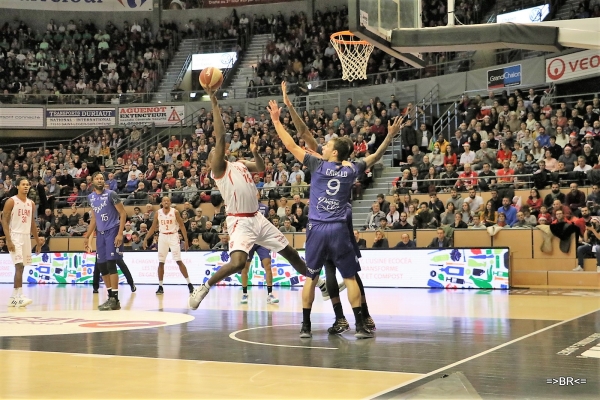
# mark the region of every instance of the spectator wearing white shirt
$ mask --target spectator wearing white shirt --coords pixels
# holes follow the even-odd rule
[[[589,171],[593,169],[591,165],[587,164],[586,163],[586,158],[583,156],[579,156],[577,160],[578,160],[578,164],[574,167],[573,171],[576,172],[585,172]]]
[[[243,29],[247,28],[247,27],[249,23],[249,19],[244,15],[246,14],[242,14],[240,18],[239,23],[240,28],[244,28]]]
[[[329,127],[328,132],[324,137],[326,143],[330,140],[334,138],[338,138],[338,136],[331,127],[330,129]]]
[[[138,32],[142,33],[142,29],[140,25],[139,25],[137,21],[135,21],[131,27],[130,31],[133,33]]]
[[[300,175],[301,177],[301,181],[304,181],[305,176],[304,172],[300,169],[300,165],[299,163],[295,163],[292,168],[292,172],[290,174],[290,179],[289,177],[290,182],[296,182],[296,175]]]
[[[134,180],[139,179],[140,175],[142,175],[142,173],[141,171],[137,169],[137,165],[135,164],[134,163],[131,167],[130,171],[129,171],[127,180],[129,181],[133,181]]]
[[[467,164],[472,164],[475,159],[475,152],[474,152],[470,150],[470,146],[467,142],[463,144],[464,150],[465,151],[461,154],[459,164],[460,164],[459,169],[460,170],[464,169],[464,165]]]

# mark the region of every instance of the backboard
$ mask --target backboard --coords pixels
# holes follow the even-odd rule
[[[391,41],[392,31],[403,28],[413,29],[417,29],[421,28],[421,19],[420,14],[421,4],[421,0],[349,0],[348,8],[349,14],[349,25],[350,31],[364,40],[368,41],[385,52],[416,67],[422,67],[423,65],[418,54],[400,53],[391,48]]]

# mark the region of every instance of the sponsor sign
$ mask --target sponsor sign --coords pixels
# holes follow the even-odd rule
[[[0,128],[20,127],[27,127],[44,128],[44,108],[10,108],[0,108]]]
[[[119,125],[131,126],[134,125],[149,125],[153,123],[157,126],[165,126],[177,124],[184,120],[185,112],[185,106],[169,106],[155,105],[157,106],[137,107],[123,107],[119,108]]]
[[[455,249],[363,250],[360,262],[362,268],[361,277],[366,287],[404,287],[444,289],[451,288],[509,289],[509,248],[479,249],[462,249]],[[43,253],[38,255],[33,255],[33,265],[25,267],[25,279],[28,284],[42,283],[92,283],[95,255],[87,253]],[[187,266],[191,281],[196,285],[205,282],[223,265],[229,261],[229,254],[225,252],[206,251],[194,252],[182,252],[182,260]],[[124,259],[132,273],[135,282],[141,284],[156,284],[158,260],[156,252],[125,252]],[[272,253],[271,267],[273,275],[273,281],[276,286],[294,286],[303,284],[305,278],[297,274],[288,261],[276,253]],[[187,284],[176,264],[170,256],[166,259],[164,281],[168,284]],[[256,254],[250,265],[249,278],[250,285],[265,285],[265,272]],[[11,283],[13,278],[13,267],[8,254],[0,254],[0,283]],[[241,285],[241,275],[235,274],[225,279],[221,285]],[[126,281],[120,272],[120,282]],[[299,251],[300,255],[304,258],[305,251]]]
[[[497,23],[535,23],[542,22],[550,12],[550,4],[544,4],[526,9],[498,15],[497,18]]]
[[[192,63],[191,61],[192,70],[202,70],[208,67],[214,67],[218,68],[222,70],[232,68],[234,64],[237,60],[237,52],[227,52],[225,53],[195,54],[192,55]]]
[[[59,109],[46,109],[46,127],[51,128],[55,127],[58,128],[103,127],[116,125],[116,112],[115,108],[63,108]]]
[[[522,69],[520,63],[519,65],[515,65],[497,69],[487,71],[487,85],[489,90],[521,85],[522,79]]]
[[[164,9],[177,10],[182,10],[196,8],[211,8],[234,7],[253,5],[266,4],[289,2],[298,0],[205,0],[201,2],[199,6],[191,5],[182,0],[164,0],[163,5]]]
[[[588,50],[546,59],[546,82],[550,83],[563,81],[586,77],[600,74],[600,50]]]
[[[0,8],[13,9],[33,10],[38,11],[74,11],[97,12],[118,12],[141,11],[153,11],[153,0],[0,0]]]
[[[123,310],[116,312],[86,311],[82,310],[74,311],[28,311],[24,313],[0,313],[0,337],[9,337],[70,334],[120,331],[161,327],[186,323],[196,319],[191,315],[179,313],[142,311],[129,311]],[[42,304],[33,297],[34,304]]]

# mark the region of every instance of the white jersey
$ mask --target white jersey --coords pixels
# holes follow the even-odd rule
[[[13,196],[14,205],[11,213],[10,226],[10,230],[11,234],[25,234],[29,235],[31,231],[31,227],[33,215],[33,210],[34,204],[32,200],[28,199],[24,202],[17,197],[18,196]]]
[[[159,234],[171,234],[179,232],[179,227],[176,218],[175,214],[176,210],[174,208],[170,208],[169,212],[166,215],[163,208],[160,208],[157,213],[159,225]]]
[[[251,214],[256,213],[258,209],[257,198],[257,191],[256,186],[250,173],[245,165],[239,162],[226,162],[226,168],[224,174],[218,178],[211,173],[224,200],[228,214]]]

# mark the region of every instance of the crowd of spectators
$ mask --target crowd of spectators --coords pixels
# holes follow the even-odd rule
[[[569,14],[568,19],[575,19],[596,18],[600,17],[600,3],[596,1],[596,2],[592,5],[590,0],[585,0],[580,2],[579,2],[576,9],[574,8],[570,10]]]
[[[384,193],[379,194],[366,219],[363,229],[379,231],[408,229],[412,230],[441,228],[448,237],[454,229],[523,228],[564,223],[576,226],[581,246],[597,242],[600,237],[600,221],[596,219],[600,212],[600,100],[596,97],[586,100],[580,98],[573,105],[565,102],[552,104],[547,92],[539,93],[532,89],[525,93],[516,90],[511,94],[490,92],[487,98],[464,96],[458,106],[459,127],[449,141],[442,135],[435,135],[423,124],[416,130],[412,123],[402,130],[402,152],[397,154],[403,175],[394,180],[390,194],[394,199],[388,202]],[[515,196],[515,189],[529,190],[529,196]],[[439,192],[450,193],[446,202],[442,202],[438,197]],[[584,185],[592,186],[589,195],[579,188]],[[481,192],[489,192],[489,201],[482,200]],[[541,189],[551,189],[546,196],[539,195]]]
[[[82,104],[132,102],[144,100],[144,94],[152,92],[157,86],[162,72],[175,51],[178,40],[178,28],[175,24],[163,23],[158,31],[153,32],[149,20],[125,22],[119,27],[110,22],[100,28],[93,20],[85,21],[72,19],[63,21],[50,20],[45,30],[35,30],[22,21],[16,20],[0,25],[0,104],[21,103],[73,103]]]

